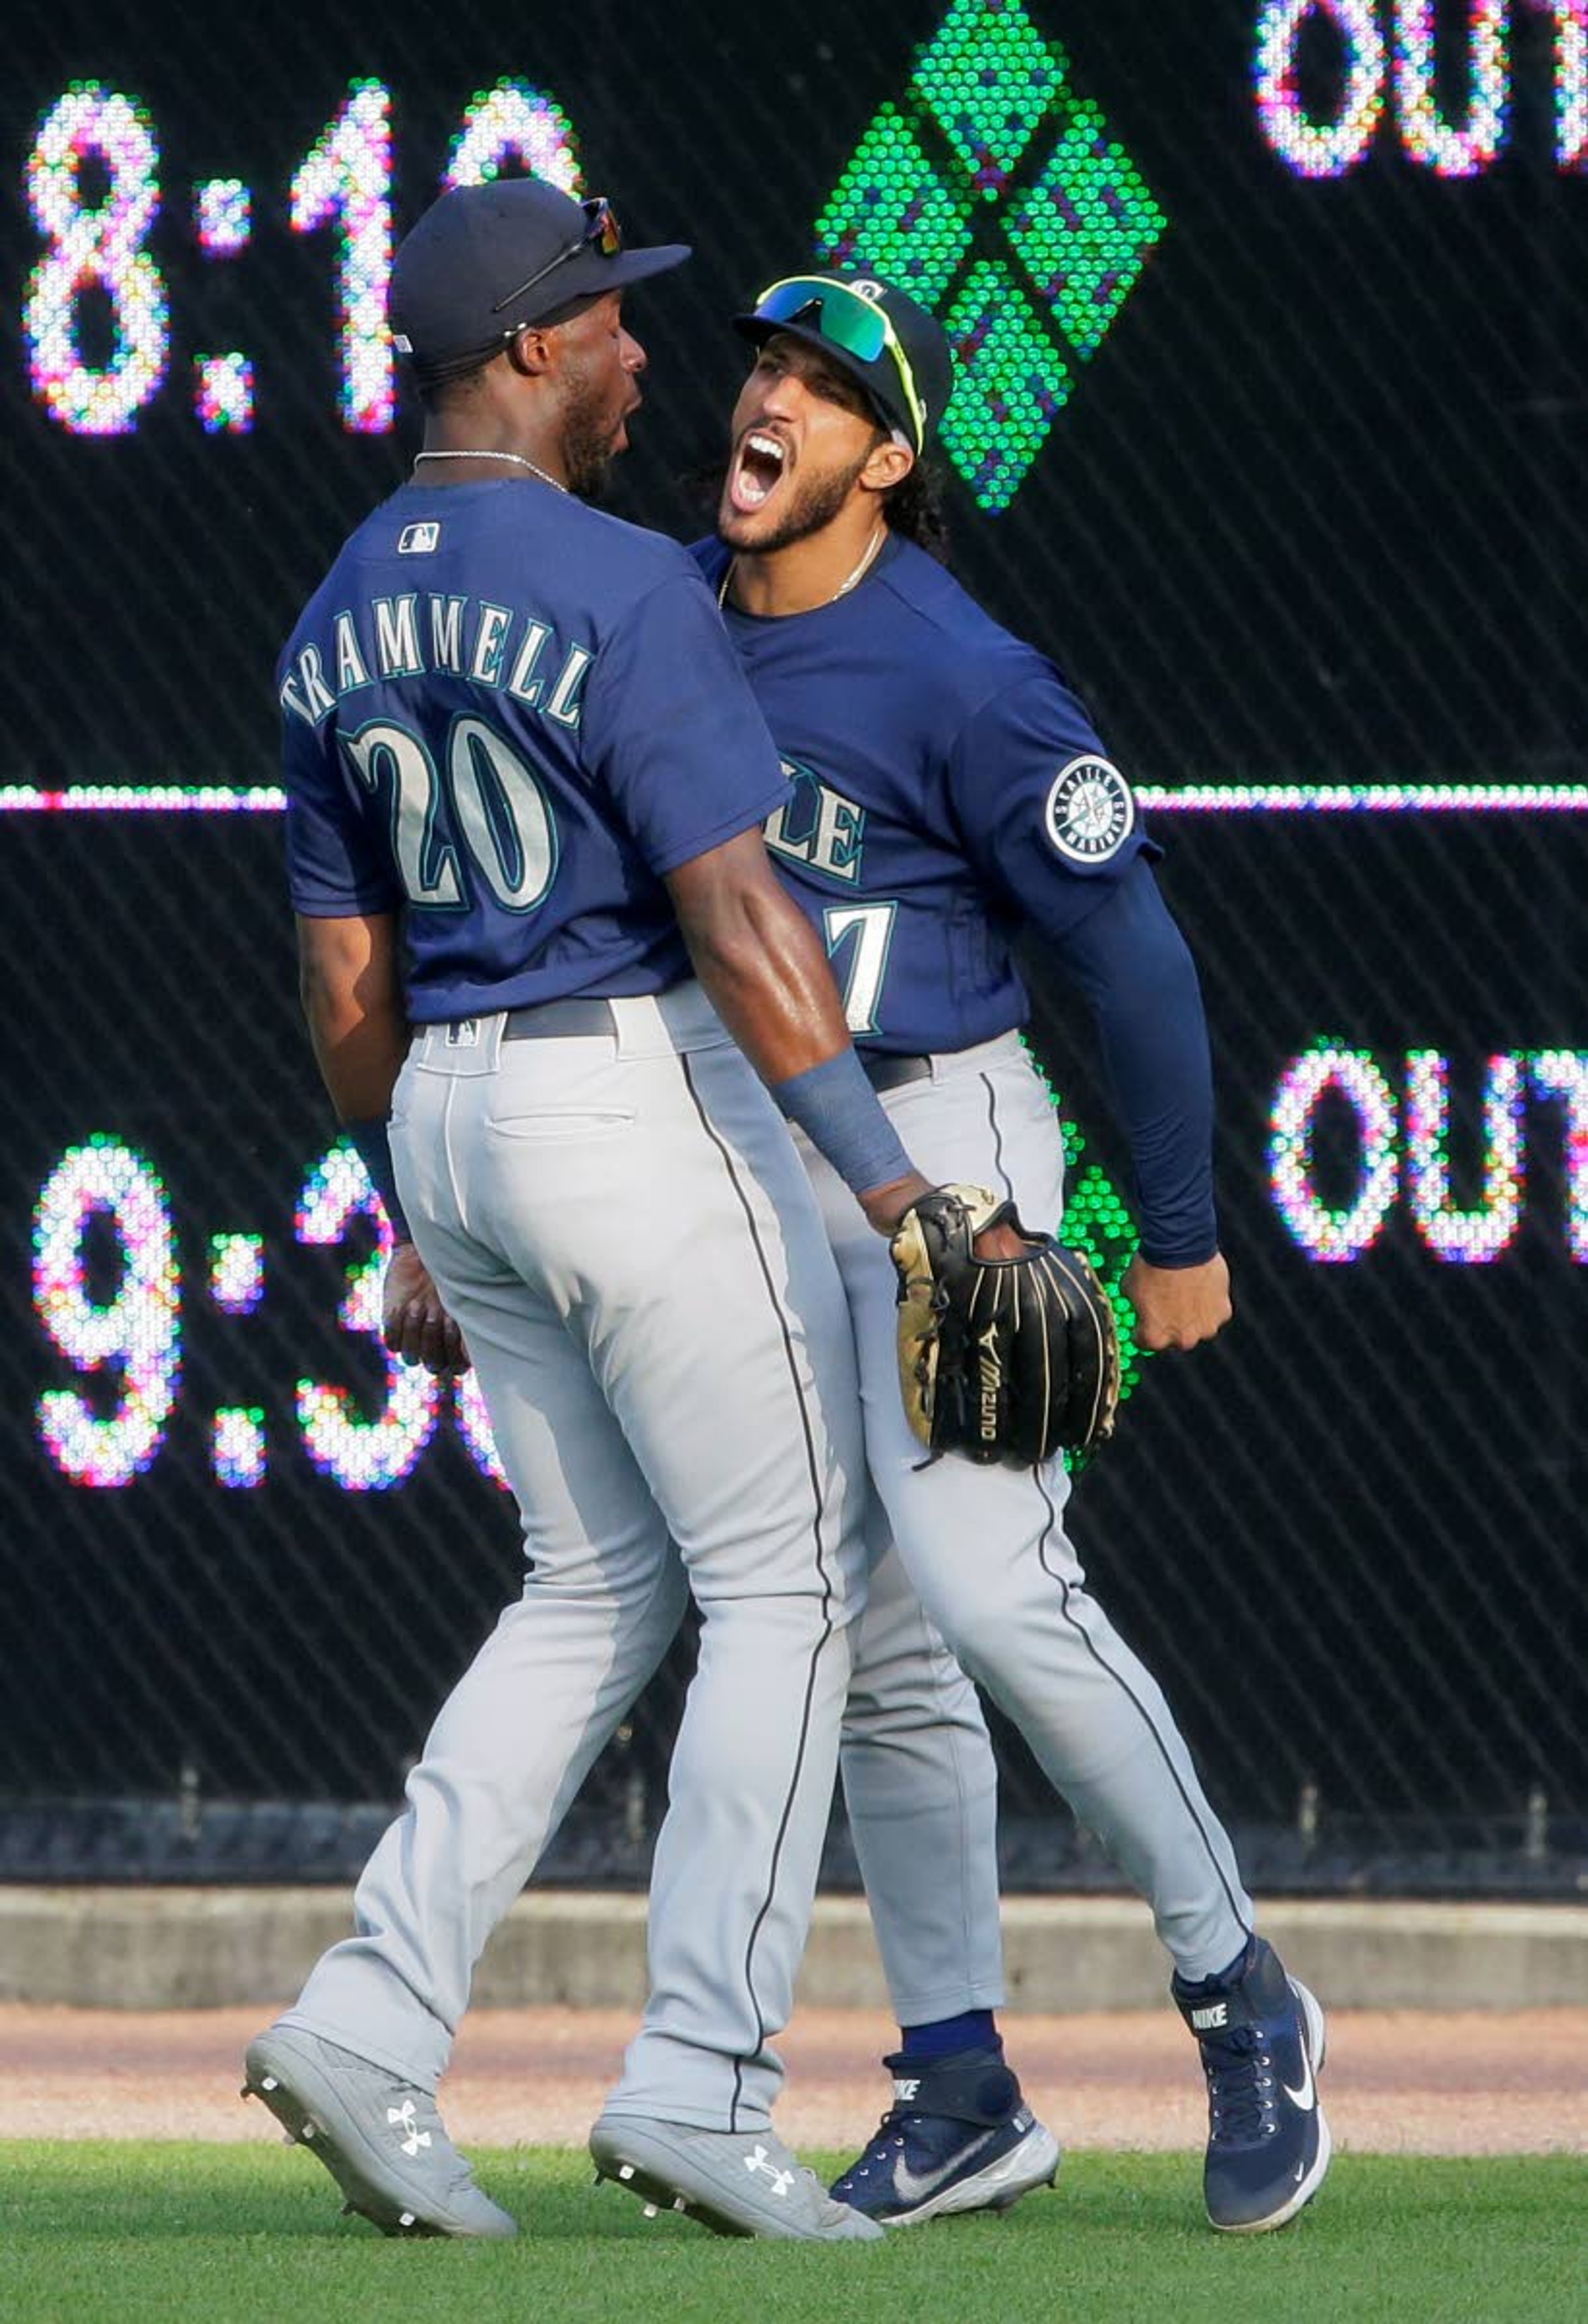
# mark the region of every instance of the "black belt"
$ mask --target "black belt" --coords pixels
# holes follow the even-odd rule
[[[502,1038],[506,1041],[542,1038],[616,1037],[615,1015],[607,999],[585,996],[573,996],[515,1009],[505,1014]],[[881,1093],[931,1076],[930,1056],[879,1054],[861,1050],[856,1053],[872,1089]]]
[[[514,1009],[505,1013],[502,1038],[505,1041],[543,1038],[616,1037],[616,1018],[608,1000],[586,996],[573,996]]]
[[[857,1054],[865,1074],[874,1091],[882,1093],[932,1076],[932,1058],[924,1055],[887,1055],[858,1050]]]

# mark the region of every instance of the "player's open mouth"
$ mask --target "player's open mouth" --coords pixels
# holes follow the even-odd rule
[[[746,514],[755,512],[764,504],[782,477],[788,458],[788,447],[775,437],[760,429],[750,429],[742,439],[729,475],[728,489],[729,501],[736,512]]]

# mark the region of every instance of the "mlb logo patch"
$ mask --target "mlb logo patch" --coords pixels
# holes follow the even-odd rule
[[[441,528],[439,522],[431,521],[410,524],[402,530],[397,545],[398,553],[404,555],[433,554],[439,547]]]
[[[449,1048],[475,1048],[478,1044],[479,1034],[477,1021],[472,1018],[455,1021],[447,1027],[446,1044]]]

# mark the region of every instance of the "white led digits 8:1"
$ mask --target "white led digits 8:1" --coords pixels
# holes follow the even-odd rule
[[[29,279],[23,318],[33,395],[51,418],[73,435],[129,434],[166,377],[171,337],[165,281],[147,244],[162,216],[158,142],[149,114],[136,98],[95,80],[75,83],[46,111],[25,163],[29,208],[46,246]],[[393,247],[392,91],[380,79],[357,78],[291,171],[286,222],[297,235],[334,229],[338,401],[344,426],[353,434],[387,434],[395,423],[395,381],[387,310]],[[512,161],[574,196],[582,190],[576,133],[557,99],[523,79],[506,77],[472,95],[450,148],[442,188],[489,181]],[[214,179],[193,188],[198,247],[207,257],[238,263],[257,245],[254,195],[240,179]],[[197,417],[208,434],[247,434],[253,426],[256,388],[254,358],[235,351],[198,357]],[[83,293],[104,293],[112,336],[105,361],[93,363],[84,349]],[[80,180],[84,161],[99,164],[108,186],[101,199],[86,202]]]

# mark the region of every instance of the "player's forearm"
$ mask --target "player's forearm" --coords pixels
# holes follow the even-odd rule
[[[354,1019],[336,1007],[313,1005],[305,998],[310,1040],[326,1087],[339,1119],[344,1121],[389,1114],[394,1086],[406,1053],[409,1030],[399,1011],[380,1019],[367,1015]]]
[[[719,1014],[765,1081],[775,1085],[846,1049],[851,1039],[828,967],[810,925],[792,904],[774,918],[751,905],[743,927],[695,956],[697,970]]]
[[[697,974],[727,1028],[790,1120],[798,1123],[850,1186],[872,1226],[885,1233],[928,1184],[913,1167],[855,1058],[829,965],[814,929],[770,871],[757,834],[746,834],[715,853],[714,869],[701,877],[707,857],[672,874],[669,883]]]
[[[304,918],[299,920],[300,995],[317,1062],[337,1115],[344,1122],[385,1117],[408,1045],[409,1031],[399,979],[395,927],[381,920],[319,920]]]
[[[1142,1220],[1142,1253],[1152,1265],[1167,1268],[1199,1267],[1216,1252],[1218,1240],[1212,1173],[1213,1090],[1205,1020],[1194,963],[1147,865],[1140,862],[1066,940],[1066,967],[1092,1003],[1114,1111],[1130,1143]]]
[[[697,974],[727,1028],[765,1081],[773,1084],[800,1074],[849,1046],[849,1035],[829,966],[812,926],[770,872],[763,878],[753,871],[730,886],[725,879],[703,886],[698,896],[688,889],[679,904],[679,919]]]
[[[332,1102],[384,1207],[395,1240],[400,1245],[412,1240],[397,1190],[387,1125],[393,1089],[407,1049],[408,1028],[399,974],[397,924],[393,916],[330,919],[299,918],[300,994],[317,1061]]]
[[[792,904],[764,920],[752,908],[749,916],[750,939],[743,948],[698,955],[696,968],[716,1008],[788,1117],[799,1124],[849,1185],[874,1228],[889,1233],[907,1206],[927,1189],[928,1182],[913,1169],[879,1102],[860,1073],[828,964],[810,925]]]

